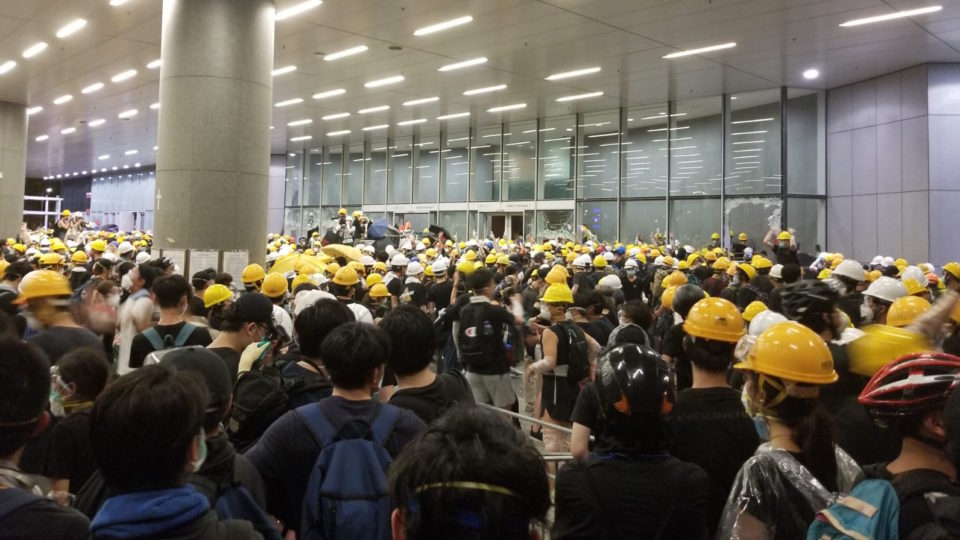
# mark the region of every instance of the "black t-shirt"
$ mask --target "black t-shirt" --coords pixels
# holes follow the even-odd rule
[[[230,374],[232,383],[236,383],[241,355],[242,354],[233,349],[228,347],[217,347],[207,349],[214,353],[222,359]]]
[[[427,290],[427,297],[429,301],[434,303],[437,311],[449,307],[451,294],[453,289],[453,282],[447,279],[446,281],[432,284]]]
[[[626,270],[621,276],[622,291],[626,301],[639,300],[642,298],[643,286],[643,281],[639,274],[636,274],[635,278],[632,282],[627,276]]]
[[[723,508],[737,473],[745,461],[752,456],[760,441],[752,421],[745,411],[738,392],[728,387],[712,388],[689,388],[678,393],[673,410],[668,419],[668,428],[672,440],[669,453],[680,460],[697,464],[706,472],[711,484],[707,504],[707,521],[708,533],[712,536],[719,522]]]
[[[50,442],[44,473],[48,478],[69,479],[69,492],[76,494],[97,468],[93,454],[89,431],[90,427],[89,410],[75,412],[57,422],[51,431]]]
[[[422,283],[412,282],[404,285],[404,289],[399,298],[400,303],[408,303],[418,307],[426,306],[427,300],[427,290]]]
[[[782,265],[789,264],[799,264],[799,260],[797,255],[797,251],[793,250],[789,247],[780,247],[778,244],[773,250],[777,260],[777,263]]]
[[[579,392],[572,412],[570,416],[571,422],[579,424],[589,428],[596,441],[598,442],[603,431],[603,424],[604,418],[602,410],[602,406],[596,385],[594,381],[588,381]],[[590,449],[594,448],[595,443],[590,443]]]
[[[462,374],[458,371],[452,369],[437,376],[433,383],[419,388],[406,388],[398,389],[389,400],[389,404],[413,411],[420,419],[429,424],[441,416],[450,408],[458,404],[474,405],[475,401],[469,385]]]
[[[51,365],[55,365],[62,356],[76,349],[85,348],[94,350],[100,354],[104,354],[103,344],[100,338],[88,329],[80,327],[71,327],[53,326],[28,339],[29,343],[37,346],[45,352]]]
[[[689,360],[686,356],[683,349],[683,341],[686,334],[683,329],[683,323],[674,325],[664,333],[664,335],[661,346],[661,352],[666,355],[670,356],[674,363],[677,390],[683,390],[692,386],[692,368]]]
[[[544,374],[542,386],[541,399],[542,405],[554,420],[563,421],[571,421],[581,388],[578,381],[574,381],[563,375],[555,375],[551,372]],[[566,322],[551,326],[549,330],[557,337],[557,366],[569,366],[570,350],[571,345],[569,336],[567,331],[571,324]],[[586,335],[590,334],[589,329],[593,328],[591,323],[584,322],[574,324]]]
[[[129,367],[136,368],[142,367],[145,357],[156,350],[142,332],[134,337],[131,345],[130,360]],[[211,343],[212,339],[207,328],[196,326],[186,341],[182,346],[198,346],[205,347]],[[182,322],[172,325],[155,325],[154,328],[159,332],[161,340],[165,340],[169,335],[169,341],[175,340],[186,322]],[[233,371],[235,379],[236,373],[236,368]]]
[[[698,466],[684,462],[665,454],[629,457],[613,454],[592,457],[564,465],[557,474],[555,502],[555,522],[550,537],[556,540],[574,539],[595,540],[613,538],[701,539],[705,537],[704,516],[707,492],[709,487],[707,476]]]
[[[573,287],[579,285],[578,292],[582,292],[592,290],[595,288],[596,283],[593,279],[591,273],[579,272],[572,276]]]
[[[404,277],[395,277],[386,283],[387,291],[393,296],[399,297],[403,293],[404,289]]]

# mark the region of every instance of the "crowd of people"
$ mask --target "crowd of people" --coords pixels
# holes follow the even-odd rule
[[[656,234],[624,244],[593,239],[454,240],[439,228],[372,244],[341,219],[348,245],[329,245],[317,230],[306,239],[268,235],[266,264],[249,264],[239,277],[202,268],[185,277],[173,261],[153,255],[151,234],[86,230],[65,239],[53,231],[24,231],[4,244],[0,261],[0,538],[411,538],[558,538],[960,538],[960,263],[915,263],[879,255],[866,265],[837,253],[801,254],[794,230],[767,231],[762,246],[751,247],[746,233],[696,248]]]

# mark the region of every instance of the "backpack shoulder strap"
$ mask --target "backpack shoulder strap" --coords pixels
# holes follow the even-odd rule
[[[0,489],[0,520],[16,512],[23,507],[36,503],[45,499],[26,490],[11,487],[9,488]]]
[[[181,329],[175,339],[174,346],[177,347],[183,347],[197,327],[189,322],[185,322],[184,326]]]
[[[379,411],[371,426],[371,431],[375,442],[384,447],[392,434],[400,416],[400,409],[394,406],[387,404],[383,404],[379,406]]]
[[[155,350],[163,350],[165,346],[164,342],[161,336],[155,327],[151,326],[151,327],[143,331],[142,335],[148,340]]]
[[[314,403],[294,410],[300,416],[311,432],[316,441],[320,444],[321,448],[329,446],[333,441],[336,435],[336,428],[330,423],[321,407],[321,403]]]

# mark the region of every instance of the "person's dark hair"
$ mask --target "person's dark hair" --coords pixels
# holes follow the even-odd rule
[[[199,296],[191,295],[188,301],[188,308],[187,313],[192,316],[203,317],[207,317],[209,312],[204,303],[203,299]]]
[[[221,284],[229,287],[233,281],[233,276],[228,273],[217,273],[214,279],[215,284]]]
[[[90,417],[90,432],[94,455],[107,485],[124,492],[166,489],[182,485],[188,474],[187,467],[188,453],[194,440],[201,432],[206,408],[210,398],[206,385],[198,374],[184,371],[175,372],[160,365],[149,365],[119,378],[104,391],[96,401]]]
[[[319,287],[310,282],[306,282],[298,285],[293,291],[293,295],[296,296],[296,294],[302,291],[319,290]]]
[[[675,294],[672,306],[673,311],[681,317],[686,318],[690,310],[697,302],[705,297],[703,290],[699,286],[688,283],[678,287]]]
[[[105,388],[110,376],[110,366],[104,358],[102,349],[78,348],[64,355],[57,363],[57,368],[60,376],[64,383],[73,383],[76,387],[76,399],[84,401],[94,401]]]
[[[118,279],[123,277],[125,275],[132,269],[140,266],[130,261],[124,261],[116,266],[116,270]]]
[[[455,538],[463,540],[498,539],[528,539],[530,522],[542,521],[551,505],[548,480],[543,459],[528,438],[494,413],[477,408],[455,407],[435,422],[408,445],[388,471],[392,505],[403,514],[403,527],[406,537],[411,540],[442,538]]]
[[[330,374],[331,380],[336,387],[352,390],[364,388],[369,382],[374,370],[380,368],[390,353],[389,339],[381,328],[372,325],[356,322],[350,322],[339,326],[328,334],[320,344],[319,355]]]
[[[883,276],[896,278],[900,272],[899,268],[893,265],[889,265],[891,266],[883,267],[881,271]]]
[[[119,286],[115,281],[109,280],[102,280],[97,283],[95,290],[103,296],[107,296],[113,293]]]
[[[330,293],[339,298],[342,297],[353,297],[355,285],[347,286],[337,284],[332,281],[328,282],[328,284]]]
[[[48,362],[40,350],[17,339],[0,339],[0,351],[3,351],[3,360],[0,364],[0,457],[8,458],[26,444],[40,421],[48,402],[50,387],[50,371]]]
[[[68,276],[69,285],[72,290],[75,290],[85,283],[91,276],[92,274],[88,271],[79,268],[75,268],[75,269],[69,272],[69,278]]]
[[[33,270],[32,266],[26,261],[18,261],[10,264],[4,271],[2,278],[5,281],[19,279],[26,275],[28,273]]]
[[[191,283],[195,290],[205,289],[209,281],[214,280],[217,274],[216,270],[212,268],[207,268],[194,273],[191,279]]]
[[[353,313],[347,306],[340,302],[329,298],[323,298],[301,311],[294,321],[294,325],[301,354],[309,358],[318,358],[320,354],[320,346],[325,337],[333,330],[343,324],[355,321],[355,317]]]
[[[397,375],[409,375],[419,372],[429,365],[436,349],[436,336],[432,321],[421,309],[409,304],[405,304],[394,307],[382,320],[378,326],[384,329],[390,340],[391,348],[391,355],[387,358],[387,363]]]
[[[144,263],[137,266],[139,272],[140,278],[144,280],[144,284],[143,289],[152,290],[155,281],[159,278],[163,276],[162,270],[156,266],[149,263]]]
[[[482,290],[489,286],[493,280],[493,274],[487,268],[481,268],[474,271],[469,277],[468,281],[469,289],[475,293],[480,290]]]
[[[802,269],[797,263],[789,263],[788,264],[784,264],[781,270],[781,276],[782,280],[786,285],[800,280],[802,276]]]
[[[585,310],[590,311],[594,314],[600,314],[605,306],[605,303],[602,295],[595,290],[587,290],[582,292],[578,292],[574,297],[574,305]]]
[[[733,354],[736,344],[727,342],[698,338],[687,335],[684,339],[684,348],[688,359],[700,369],[713,373],[724,373],[729,367],[733,359]]]
[[[11,339],[17,339],[22,335],[22,331],[14,318],[2,309],[0,309],[0,341]]]
[[[649,338],[644,329],[635,324],[619,328],[621,329],[616,332],[614,341],[608,344],[608,346],[615,346],[627,344],[629,343],[641,345],[646,345],[650,343]]]
[[[649,329],[653,321],[653,313],[649,306],[639,300],[633,300],[625,303],[621,306],[625,316],[631,320],[636,325],[644,329]]]
[[[192,289],[188,281],[182,276],[178,274],[161,277],[154,282],[151,290],[155,296],[160,308],[175,308],[184,297],[189,301],[192,296]]]
[[[386,263],[389,261],[389,254],[383,251],[380,251],[375,254],[376,261]]]

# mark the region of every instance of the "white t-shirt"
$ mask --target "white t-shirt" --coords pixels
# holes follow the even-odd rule
[[[140,332],[137,327],[137,320],[142,325],[148,326],[153,317],[154,305],[148,294],[143,296],[128,298],[120,307],[118,311],[118,324],[120,328],[119,337],[119,347],[117,368],[119,376],[133,371],[129,366],[129,362],[132,342],[135,336]]]

